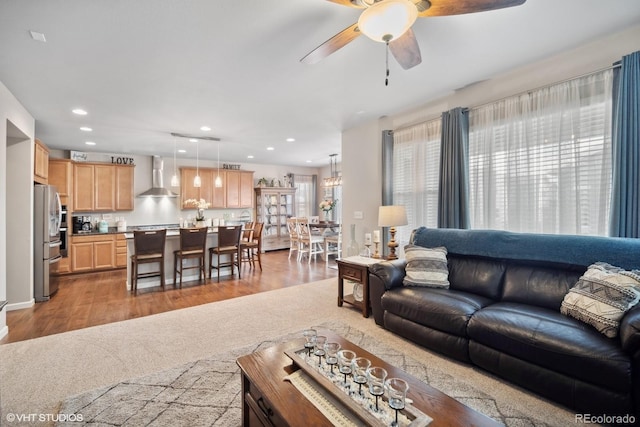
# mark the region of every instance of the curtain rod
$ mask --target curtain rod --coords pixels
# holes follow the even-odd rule
[[[556,85],[564,83],[585,77],[609,70],[622,67],[620,61],[619,61],[610,66],[576,76],[552,83],[548,84],[507,96],[470,107],[468,107],[469,110],[485,106],[490,104],[499,102],[505,99],[518,96],[547,88]],[[394,132],[403,130],[438,119],[442,115],[440,114],[431,118],[422,121],[409,124],[400,127],[394,130]]]

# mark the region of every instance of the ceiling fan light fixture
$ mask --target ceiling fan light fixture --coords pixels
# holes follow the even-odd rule
[[[358,27],[361,32],[371,39],[378,42],[387,42],[397,39],[409,29],[417,19],[418,13],[416,6],[408,0],[383,0],[375,3],[363,11],[358,20]]]

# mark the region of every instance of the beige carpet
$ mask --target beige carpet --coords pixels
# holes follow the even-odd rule
[[[0,425],[20,425],[7,422],[7,414],[55,414],[61,402],[72,395],[136,377],[142,376],[253,344],[258,340],[275,337],[331,321],[339,321],[350,325],[426,364],[433,364],[441,370],[466,381],[496,398],[517,403],[518,409],[530,417],[554,426],[574,424],[574,414],[462,364],[456,363],[414,345],[376,326],[372,318],[364,319],[358,311],[344,307],[337,307],[337,278],[293,287],[96,327],[0,346]]]

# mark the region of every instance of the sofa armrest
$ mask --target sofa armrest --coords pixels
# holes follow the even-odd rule
[[[636,354],[636,352],[640,351],[640,303],[627,312],[620,322],[619,334],[623,350],[632,356]]]
[[[383,326],[383,318],[384,312],[381,305],[381,300],[384,293],[390,289],[402,286],[405,273],[406,260],[402,259],[381,262],[369,266],[369,295],[372,312],[376,324]]]

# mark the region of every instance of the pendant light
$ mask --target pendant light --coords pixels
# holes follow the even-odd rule
[[[177,174],[176,155],[177,147],[177,143],[175,137],[174,140],[174,162],[173,164],[174,168],[174,172],[170,183],[171,187],[178,187],[179,185],[179,180]]]
[[[325,187],[337,187],[342,185],[342,178],[338,175],[337,166],[337,162],[336,158],[338,154],[330,154],[330,177],[324,178],[323,183]]]
[[[193,186],[196,187],[201,187],[201,179],[199,175],[199,141],[196,141],[197,145],[197,163],[196,161],[197,168],[196,175],[194,179]]]
[[[220,143],[218,141],[217,146],[217,175],[215,179],[214,184],[216,188],[221,188],[222,186],[222,180],[219,174],[220,159],[219,152],[219,147]]]

